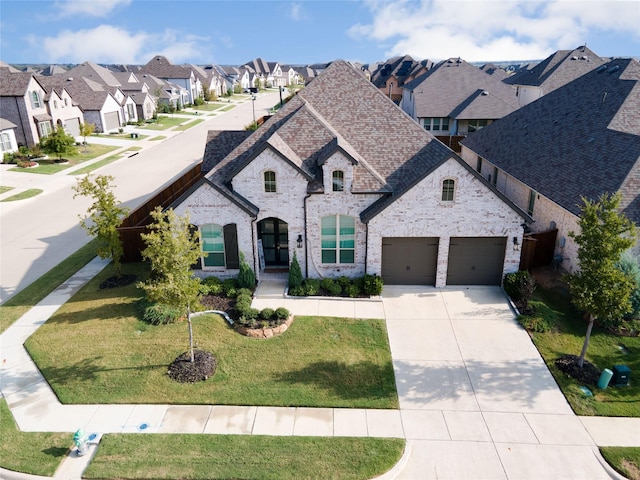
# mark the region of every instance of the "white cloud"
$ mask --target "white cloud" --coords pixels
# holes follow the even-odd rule
[[[428,58],[434,60],[462,56],[469,61],[486,61],[508,59],[533,59],[544,58],[555,50],[574,48],[586,42],[591,31],[612,32],[626,34],[636,39],[640,38],[640,10],[636,1],[578,0],[559,0],[549,1],[513,0],[476,1],[472,0],[393,0],[387,3],[372,0],[365,3],[371,12],[373,19],[371,23],[354,25],[348,32],[352,37],[376,41],[387,50],[386,56],[409,54],[418,58]]]
[[[196,59],[201,57],[206,38],[170,30],[166,30],[159,34],[152,34],[145,32],[132,33],[118,27],[110,25],[101,25],[95,28],[76,31],[65,30],[60,32],[55,36],[42,38],[33,36],[29,37],[29,42],[35,46],[39,46],[45,57],[47,62],[56,63],[62,62],[77,63],[89,60],[98,63],[127,63],[136,64],[147,63],[153,56],[158,54],[165,55],[171,62],[176,64]]]
[[[96,17],[105,17],[118,7],[129,5],[132,0],[69,0],[65,1],[57,1],[54,5],[57,9],[60,17],[65,17],[81,15]]]

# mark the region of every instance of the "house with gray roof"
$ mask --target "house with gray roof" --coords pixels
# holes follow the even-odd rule
[[[362,69],[370,72],[371,82],[397,104],[402,100],[402,87],[407,83],[425,73],[433,67],[433,62],[429,60],[416,61],[409,55],[398,57],[394,57],[382,63],[374,64],[371,67],[367,66]]]
[[[609,60],[599,56],[584,45],[572,50],[560,50],[554,53],[538,64],[519,69],[516,73],[504,79],[505,83],[516,87],[516,92],[520,106],[528,104],[583,75],[597,68]]]
[[[458,58],[453,58],[441,62],[425,74],[404,85],[400,107],[410,116],[426,129],[444,141],[447,136],[463,136],[478,130],[511,113],[519,108],[514,88],[505,84],[497,78]]]
[[[18,146],[15,133],[17,126],[16,124],[4,118],[0,117],[0,152],[3,156],[6,153],[12,153],[18,151]]]
[[[583,197],[595,201],[603,194],[620,193],[621,199],[620,210],[630,219],[640,226],[640,63],[634,59],[615,59],[563,86],[468,137],[462,143],[462,158],[521,208],[527,210],[535,221],[529,225],[532,233],[558,228],[555,252],[563,268],[572,273],[577,267],[577,247],[568,234],[572,231],[578,231],[578,220]],[[635,252],[640,255],[640,245],[636,244]]]
[[[187,93],[186,104],[193,104],[195,99],[203,95],[202,87],[203,86],[190,65],[174,65],[165,56],[157,55],[146,64],[140,67],[140,72],[153,75],[168,82],[184,88]]]
[[[202,165],[203,177],[171,206],[180,216],[188,212],[192,224],[199,230],[203,255],[199,275],[237,276],[241,252],[258,276],[272,268],[287,268],[295,254],[306,277],[354,277],[366,274],[381,275],[387,284],[420,284],[440,286],[458,284],[500,284],[504,273],[518,269],[519,253],[516,247],[522,240],[522,223],[532,219],[469,165],[408,116],[348,62],[335,61],[255,132],[209,132]]]

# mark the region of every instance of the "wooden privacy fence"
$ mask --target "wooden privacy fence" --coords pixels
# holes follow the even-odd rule
[[[142,205],[131,212],[128,217],[124,219],[118,230],[123,247],[122,263],[137,262],[142,260],[141,251],[146,247],[140,235],[147,231],[147,227],[153,220],[150,214],[156,207],[166,208],[190,188],[202,177],[201,168],[201,162],[183,174],[173,182],[165,187],[148,200]]]
[[[542,266],[549,265],[553,262],[558,229],[553,229],[545,231],[524,235],[519,269],[526,270]]]

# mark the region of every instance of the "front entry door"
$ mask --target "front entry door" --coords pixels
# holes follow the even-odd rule
[[[262,244],[266,266],[288,266],[289,259],[288,246],[288,224],[285,222],[276,218],[268,218],[258,222],[258,238],[262,240]]]

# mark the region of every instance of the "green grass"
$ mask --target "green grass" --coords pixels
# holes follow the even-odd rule
[[[545,333],[533,333],[532,337],[534,342],[576,414],[584,415],[640,417],[640,382],[631,382],[631,385],[623,387],[609,387],[603,391],[594,385],[588,387],[594,392],[594,397],[586,397],[579,388],[581,384],[564,374],[554,365],[554,361],[564,354],[579,354],[583,344],[587,323],[571,304],[568,296],[559,292],[547,290],[538,287],[533,300],[542,302],[547,306],[544,315],[554,321],[555,327],[552,331]],[[606,368],[612,369],[614,365],[625,364],[634,372],[640,372],[640,337],[630,337],[618,336],[599,328],[594,327],[587,352],[586,359],[602,370]]]
[[[72,444],[72,439],[70,433],[47,433],[23,432],[19,431],[6,403],[6,399],[0,398],[0,466],[9,470],[36,475],[52,476],[62,460],[66,457]]]
[[[82,477],[88,479],[118,478],[139,479],[259,479],[296,480],[300,479],[365,480],[382,474],[390,469],[401,457],[406,442],[402,439],[323,437],[280,437],[221,435],[138,435],[111,434],[104,436],[95,457]]]
[[[95,257],[98,246],[98,240],[91,240],[90,242],[68,257],[38,279],[11,298],[0,306],[0,333],[4,332],[7,328],[23,315],[32,307],[38,303],[62,283],[74,274]]]
[[[186,130],[200,123],[204,122],[204,120],[202,119],[196,119],[198,120],[191,121],[188,123],[178,126],[173,130],[180,131]]]
[[[13,189],[15,187],[0,186],[0,194],[2,194],[9,191]]]
[[[158,141],[166,139],[168,137],[161,135],[153,137],[148,141]]]
[[[26,169],[17,167],[9,170],[29,173],[44,174],[49,175],[57,173],[86,161],[108,153],[121,147],[93,144],[86,147],[82,146],[76,147],[76,153],[72,155],[65,155],[64,158],[69,162],[64,164],[56,163],[54,156],[44,160],[38,160],[39,166],[35,168],[30,168]]]
[[[603,456],[614,469],[626,477],[631,480],[640,480],[640,447],[602,447],[600,450]]]
[[[226,105],[225,103],[207,103],[198,106],[194,106],[193,109],[197,111],[214,111],[219,109]]]
[[[144,128],[151,130],[165,130],[181,124],[188,120],[180,117],[170,117],[163,115],[157,117],[157,122],[153,123],[147,124]]]
[[[235,108],[236,105],[228,105],[224,107],[221,110],[225,112],[230,110],[234,108]]]
[[[118,154],[110,156],[85,167],[81,168],[69,173],[69,175],[74,175],[74,176],[87,174],[102,167],[120,159],[127,155],[128,152],[132,152],[141,150],[141,147],[131,147],[126,150]]]
[[[143,292],[133,284],[122,288],[100,290],[99,284],[115,272],[109,266],[55,313],[26,343],[27,349],[63,403],[147,403],[300,406],[319,407],[398,408],[393,370],[384,321],[305,317],[297,317],[285,334],[268,340],[251,339],[238,334],[218,315],[198,316],[193,322],[195,340],[199,348],[215,353],[218,363],[215,375],[205,382],[186,385],[174,382],[166,374],[168,365],[188,347],[188,330],[185,322],[161,326],[152,326],[139,320],[139,302]],[[149,270],[145,264],[126,264],[124,271],[144,278]]]
[[[40,189],[29,189],[20,193],[13,195],[2,200],[0,202],[10,202],[22,200],[26,199],[31,198],[38,195],[44,191]]]

